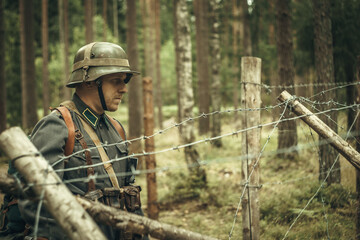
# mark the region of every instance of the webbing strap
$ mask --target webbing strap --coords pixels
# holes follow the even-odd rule
[[[73,153],[74,144],[75,142],[75,128],[71,115],[69,111],[66,107],[62,106],[59,107],[55,109],[62,115],[66,125],[68,129],[68,138],[65,145],[65,156],[67,156]]]
[[[119,134],[124,141],[126,140],[126,137],[125,132],[123,128],[115,119],[108,115],[106,115]]]
[[[111,182],[114,188],[120,189],[120,187],[115,173],[111,163],[105,163],[110,160],[109,159],[97,135],[92,127],[80,116],[80,119],[83,125],[85,130],[88,134],[94,143],[97,148],[100,155],[101,159],[104,164],[104,167],[109,176]]]
[[[67,107],[75,112],[79,117],[83,125],[84,129],[88,134],[94,143],[98,150],[101,158],[102,162],[106,162],[109,161],[108,155],[106,153],[97,135],[94,130],[85,119],[84,120],[82,116],[80,113],[77,109],[75,105],[72,101],[67,101],[61,104],[61,105]],[[114,187],[120,189],[120,187],[115,173],[111,163],[104,163],[104,167],[109,176],[111,182],[113,186]]]

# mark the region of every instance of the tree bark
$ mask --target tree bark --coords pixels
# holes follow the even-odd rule
[[[27,184],[34,184],[33,190],[38,198],[43,194],[44,200],[43,204],[63,229],[69,238],[74,239],[106,239],[105,237],[93,220],[85,211],[77,201],[73,195],[64,184],[58,184],[61,180],[48,163],[38,152],[38,151],[19,127],[15,127],[4,131],[0,136],[0,148],[6,153],[9,158],[13,160],[14,165]]]
[[[128,107],[129,129],[129,139],[138,138],[143,134],[143,121],[142,82],[140,76],[133,76],[128,86],[128,99],[129,103]],[[128,27],[126,36],[127,38],[127,52],[130,65],[132,69],[139,69],[139,56],[138,43],[137,32],[136,1],[131,0],[127,0],[126,5],[127,3],[126,22]],[[130,153],[137,153],[142,152],[142,148],[141,141],[134,141],[130,146]],[[139,163],[138,165],[140,169],[143,167],[142,158],[139,158]]]
[[[107,40],[107,10],[108,2],[107,0],[103,0],[103,41],[106,42]]]
[[[316,69],[318,83],[335,83],[334,69],[333,51],[330,12],[330,2],[327,0],[313,0],[314,28],[315,65]],[[319,173],[320,171],[319,180],[323,180],[325,177],[327,172],[334,163],[337,154],[335,150],[328,145],[321,145],[319,152]],[[327,115],[320,116],[320,119],[337,133],[337,125],[328,118],[329,117],[337,123],[337,112],[333,111]],[[341,178],[340,171],[333,171],[327,180],[328,185],[334,183],[340,183]],[[334,91],[330,91],[316,99],[319,101],[327,101],[336,97]],[[340,168],[340,161],[336,161],[335,168]],[[319,111],[324,110],[326,106],[319,106]]]
[[[42,55],[43,61],[42,68],[43,96],[43,110],[45,116],[49,113],[50,100],[49,81],[49,80],[48,57],[49,59],[48,46],[48,0],[42,0]]]
[[[279,80],[281,85],[293,85],[294,83],[293,49],[292,33],[291,26],[290,0],[277,0],[276,3],[277,15],[276,13],[277,25],[277,41],[278,63],[278,72]],[[296,121],[286,121],[278,125],[278,149],[290,148],[297,145],[298,139],[297,141]],[[279,157],[285,159],[293,159],[298,155],[297,151],[289,153],[284,153],[278,154]],[[290,114],[287,110],[284,115],[284,118],[290,118]]]
[[[58,2],[59,16],[59,35],[60,39],[61,55],[63,60],[62,63],[62,69],[63,67],[62,76],[63,81],[62,90],[62,94],[61,98],[64,100],[69,100],[71,97],[71,89],[66,87],[66,84],[69,78],[69,65],[68,54],[69,50],[68,23],[68,0],[59,0]]]
[[[22,122],[23,128],[28,130],[35,125],[38,120],[37,113],[37,103],[35,71],[34,53],[34,49],[33,16],[33,0],[20,0],[20,29],[21,51],[21,80],[22,102]]]
[[[212,58],[211,59],[211,74],[212,78],[211,89],[211,93],[212,111],[221,111],[221,78],[220,74],[221,64],[220,34],[220,2],[217,0],[210,0],[210,10],[212,22],[211,23],[211,28],[210,49]],[[220,114],[214,114],[212,117],[212,137],[215,137],[221,135],[221,119]],[[213,141],[214,146],[218,147],[218,148],[222,147],[222,143],[221,138]]]
[[[239,43],[241,36],[241,19],[240,8],[238,0],[232,0],[232,12],[233,16],[232,29],[232,49],[233,53],[232,58],[233,86],[233,101],[234,109],[238,109],[239,107],[239,91],[238,91],[240,75],[239,52]],[[234,119],[237,126],[239,121],[238,117],[238,111],[234,112]]]
[[[344,140],[324,122],[321,120],[299,102],[297,100],[293,100],[288,103],[288,107],[298,116],[305,116],[300,118],[307,124],[323,138],[329,147],[333,147],[335,149],[346,158],[349,162],[351,164],[358,170],[360,169],[360,153],[351,147],[351,145]],[[286,101],[291,100],[292,96],[287,91],[283,91],[278,98],[282,102]],[[326,176],[328,173],[327,171],[324,175]],[[335,166],[332,168],[336,169]],[[331,172],[329,176],[331,176]]]
[[[159,239],[164,239],[193,240],[215,240],[215,238],[210,237],[182,229],[137,215],[106,206],[98,202],[90,201],[80,197],[76,197],[77,202],[90,214],[95,221],[112,226],[112,227],[141,234],[148,234],[152,237]],[[17,181],[10,175],[0,173],[0,192],[17,196],[20,198],[25,196],[22,193]]]
[[[242,179],[243,184],[246,189],[242,203],[243,235],[243,239],[246,240],[260,239],[260,207],[258,194],[260,181],[260,165],[257,163],[260,152],[261,128],[258,128],[251,131],[247,131],[242,134],[242,141],[241,154],[244,156],[252,156],[242,162]],[[242,108],[259,108],[261,105],[261,89],[259,84],[261,83],[261,59],[252,57],[243,57],[241,61],[241,77],[244,82],[251,82],[247,84],[243,83],[241,89],[241,102]],[[260,111],[248,111],[242,114],[242,128],[244,129],[261,124],[260,123]]]
[[[179,103],[178,107],[180,112],[180,121],[183,121],[192,117],[192,113],[194,102],[192,83],[192,66],[191,41],[189,19],[188,8],[187,10],[186,0],[175,0],[175,10],[176,16],[175,20],[176,42],[177,60],[176,62],[178,67],[177,71],[177,75],[179,99]],[[206,186],[206,174],[204,169],[202,169],[198,162],[199,154],[193,146],[185,148],[185,157],[190,173],[199,180],[200,185]],[[194,141],[193,122],[189,121],[180,127],[181,134],[181,140],[183,144],[189,143]]]
[[[145,136],[149,136],[153,135],[154,129],[153,94],[153,90],[152,81],[150,77],[144,77],[143,80],[143,86],[144,90],[143,94],[144,112],[144,130]],[[157,199],[157,195],[156,174],[155,172],[150,172],[146,174],[147,184],[147,198],[148,214],[149,218],[154,219],[158,219],[159,215],[159,211]],[[156,169],[156,159],[154,154],[145,156],[146,162],[146,169],[151,171]],[[145,152],[155,152],[155,141],[153,137],[151,138],[145,139]]]
[[[157,109],[158,126],[161,130],[163,127],[163,119],[162,108],[162,104],[161,77],[161,63],[160,59],[161,47],[161,32],[160,17],[161,11],[160,0],[155,0],[154,6],[155,30],[155,43],[156,49],[155,53],[156,63],[156,89],[155,102]]]
[[[67,88],[66,85],[67,81],[68,82],[70,74],[69,61],[69,26],[68,9],[69,3],[68,5],[68,0],[64,0],[64,68],[65,74],[65,87],[64,93],[65,91],[64,97],[67,99],[71,99],[72,95],[72,91],[71,88]]]
[[[85,21],[85,37],[86,43],[91,43],[93,40],[93,25],[92,21],[93,13],[93,0],[85,0],[84,3]]]
[[[209,70],[209,27],[208,23],[209,19],[209,5],[208,1],[200,0],[194,0],[194,9],[196,29],[196,57],[197,65],[198,87],[198,96],[199,114],[211,112],[210,111]],[[199,118],[199,134],[203,135],[208,133],[210,129],[210,117]]]
[[[118,26],[118,4],[117,0],[113,0],[113,24],[114,32],[114,36],[117,42],[118,40],[119,42]]]
[[[5,38],[4,9],[4,0],[0,0],[0,22],[3,24],[0,24],[0,77],[0,133],[5,130],[7,125],[6,112],[6,90],[5,69]]]

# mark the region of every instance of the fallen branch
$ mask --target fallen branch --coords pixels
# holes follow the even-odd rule
[[[102,224],[106,224],[116,228],[129,231],[140,234],[148,234],[153,237],[160,239],[170,239],[187,240],[191,239],[198,240],[215,240],[215,238],[210,237],[182,229],[147,218],[116,209],[97,202],[89,201],[79,196],[75,198],[96,222],[101,222]],[[25,196],[22,191],[21,187],[13,176],[0,173],[0,192],[8,194],[15,194],[21,197]]]
[[[299,116],[304,116],[300,118],[321,136],[325,139],[329,141],[330,145],[331,145],[342,155],[358,170],[360,170],[360,153],[353,149],[350,144],[343,139],[337,134],[328,126],[309,110],[298,101],[293,99],[292,95],[287,92],[288,91],[283,91],[278,98],[282,102],[289,101],[288,106],[295,114]]]
[[[77,197],[78,202],[82,205],[89,214],[93,217],[95,221],[101,222],[112,226],[116,228],[125,230],[141,234],[148,234],[152,237],[160,239],[195,240],[215,240],[215,238],[210,237],[206,236],[179,228],[144,217],[123,211],[107,206],[98,202],[94,202]]]

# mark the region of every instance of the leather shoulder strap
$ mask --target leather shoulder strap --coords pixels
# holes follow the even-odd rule
[[[125,131],[121,124],[113,118],[111,116],[107,115],[106,115],[107,117],[115,128],[121,137],[124,141],[126,140],[126,136]]]
[[[61,106],[55,109],[63,116],[66,125],[68,129],[68,138],[65,145],[65,156],[67,156],[73,153],[74,146],[75,142],[75,128],[70,112],[67,107]]]
[[[105,169],[108,174],[113,187],[120,189],[120,187],[114,170],[111,163],[108,162],[109,158],[104,149],[97,135],[94,130],[84,119],[80,117],[80,119],[83,125],[84,129],[90,137],[91,139],[94,143],[99,153]]]

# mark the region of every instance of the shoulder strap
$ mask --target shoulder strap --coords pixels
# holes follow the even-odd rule
[[[120,123],[110,116],[106,114],[107,117],[115,128],[121,137],[125,142],[126,139],[125,131],[124,129]]]
[[[74,148],[75,140],[75,128],[70,112],[67,107],[61,106],[55,109],[63,116],[66,125],[68,129],[68,138],[65,145],[65,156],[72,154]]]
[[[94,130],[89,124],[89,123],[85,121],[82,117],[79,117],[83,125],[84,129],[88,134],[94,143],[100,155],[101,159],[104,164],[104,167],[109,176],[110,180],[114,188],[120,189],[120,187],[114,170],[111,163],[108,163],[109,159],[109,158],[104,149],[97,135]]]
[[[84,119],[77,109],[75,105],[72,101],[67,101],[63,103],[62,102],[61,106],[65,106],[72,110],[78,115],[81,121],[85,131],[86,131],[91,139],[94,143],[97,148],[100,155],[101,159],[104,163],[104,167],[109,176],[111,182],[113,186],[114,187],[118,189],[120,188],[116,175],[111,163],[105,163],[109,161],[109,158],[104,149],[97,135],[94,130],[89,124],[88,122],[84,120]],[[125,135],[124,130],[120,127],[123,131],[123,135],[119,132],[120,136],[124,136],[124,140],[125,139]],[[117,130],[116,124],[113,124]],[[115,122],[117,122],[116,120],[112,119]],[[117,123],[117,126],[121,124]],[[111,119],[111,117],[108,118]]]

